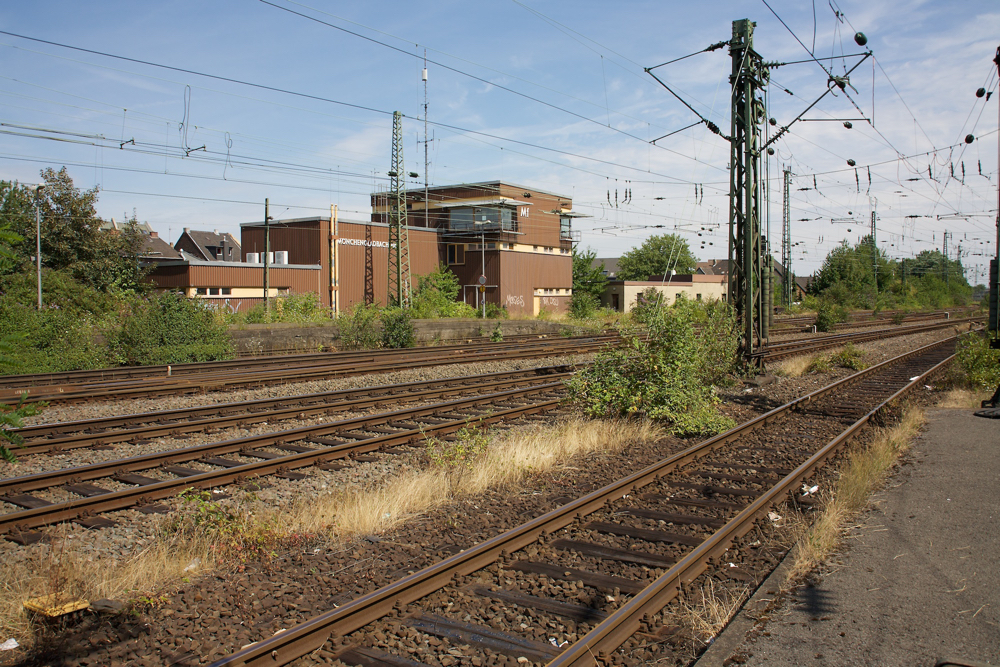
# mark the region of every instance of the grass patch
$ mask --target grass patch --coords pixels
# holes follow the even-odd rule
[[[856,450],[850,454],[831,495],[819,517],[796,544],[793,563],[788,576],[789,581],[796,581],[823,564],[838,550],[846,523],[867,505],[870,495],[885,479],[901,454],[905,452],[925,421],[922,410],[911,407],[905,411],[899,423],[892,428],[878,429],[871,443],[863,449]]]
[[[338,492],[301,502],[290,512],[290,526],[300,532],[326,534],[342,539],[386,531],[396,527],[415,515],[431,510],[459,497],[481,493],[488,489],[514,489],[528,476],[548,471],[575,456],[597,451],[616,452],[634,443],[663,437],[665,431],[649,422],[641,421],[590,420],[572,418],[553,426],[529,427],[491,436],[469,429],[453,443],[429,439],[425,455],[428,465],[426,469],[407,473],[364,489]]]
[[[968,389],[951,389],[946,392],[938,402],[937,407],[942,408],[980,409],[982,400],[988,399],[991,395],[987,392],[975,391]]]
[[[796,356],[777,361],[772,367],[772,373],[786,377],[799,377],[809,372],[818,355],[813,354],[811,355],[807,354],[805,355]]]
[[[725,627],[729,621],[740,609],[745,600],[750,596],[750,586],[745,586],[738,590],[730,591],[710,577],[697,591],[697,599],[692,601],[684,600],[681,606],[681,618],[687,626],[691,628],[697,639],[706,644],[710,643]]]

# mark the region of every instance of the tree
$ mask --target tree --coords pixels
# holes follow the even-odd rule
[[[5,181],[0,182],[0,215],[9,227],[8,231],[25,240],[11,247],[14,257],[0,268],[9,273],[25,269],[32,263],[36,245],[36,197],[41,216],[41,254],[43,267],[57,271],[66,270],[75,278],[102,291],[134,291],[140,288],[145,271],[139,264],[139,253],[142,243],[142,233],[138,230],[135,215],[121,231],[102,232],[100,228],[104,221],[96,213],[97,187],[84,191],[75,187],[65,167],[57,171],[47,168],[40,172],[45,186],[38,195],[26,186]]]
[[[617,278],[624,280],[645,280],[654,275],[662,275],[672,270],[682,274],[693,273],[697,265],[697,260],[690,250],[687,241],[676,234],[652,235],[642,245],[627,252],[619,260]]]
[[[593,266],[596,259],[596,252],[588,247],[584,253],[580,251],[578,243],[573,246],[572,267],[572,288],[574,294],[585,293],[599,299],[604,291],[607,279],[603,272],[604,268],[603,262],[598,266]]]

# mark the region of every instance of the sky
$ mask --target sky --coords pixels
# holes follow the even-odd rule
[[[98,214],[107,219],[135,215],[173,243],[185,227],[239,234],[239,224],[263,219],[265,197],[276,220],[328,214],[335,204],[344,219],[369,219],[370,193],[389,185],[393,110],[403,114],[405,168],[418,174],[411,187],[502,180],[572,197],[581,244],[603,257],[617,257],[653,234],[681,233],[699,259],[726,258],[730,144],[698,122],[702,116],[730,134],[728,49],[702,50],[731,37],[734,19],[755,21],[754,48],[771,67],[767,96],[768,137],[787,124],[766,164],[768,229],[773,250],[780,258],[784,169],[791,170],[789,194],[793,272],[811,274],[831,249],[868,233],[874,208],[879,246],[894,259],[941,247],[947,231],[949,256],[962,259],[971,281],[982,283],[995,242],[998,201],[998,77],[994,59],[1000,39],[1000,5],[990,0],[797,0],[678,2],[527,0],[350,3],[319,0],[231,0],[146,3],[37,0],[0,6],[0,179],[36,184],[41,168],[65,166],[79,188],[99,187]],[[849,72],[849,86],[828,92],[829,78]],[[678,96],[673,95],[643,69],[691,55],[653,70]],[[426,136],[422,74],[427,57]],[[854,43],[859,30],[868,38],[865,48]]]

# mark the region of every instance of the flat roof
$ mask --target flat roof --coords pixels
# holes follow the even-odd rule
[[[426,188],[427,192],[466,187],[486,187],[490,186],[498,188],[502,185],[524,190],[552,196],[570,201],[572,197],[539,189],[534,187],[521,185],[507,181],[498,180],[494,181],[467,183],[463,183],[440,186],[434,186]],[[418,194],[424,192],[424,188],[411,188],[403,191],[406,193],[411,193]],[[385,194],[383,193],[372,193],[372,195]]]

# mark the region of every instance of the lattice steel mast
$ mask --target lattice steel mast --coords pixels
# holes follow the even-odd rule
[[[790,227],[790,195],[791,169],[787,167],[783,170],[784,179],[783,186],[783,221],[782,244],[782,260],[783,272],[782,290],[783,302],[786,307],[792,306],[793,298],[793,276],[791,270],[792,261]]]
[[[766,113],[761,91],[768,81],[768,73],[759,54],[753,50],[753,22],[744,19],[733,22],[732,39],[729,46],[732,62],[732,109],[728,294],[729,301],[735,310],[740,329],[740,352],[747,360],[764,345],[768,336],[767,281],[763,259],[764,251],[761,229],[761,125]]]
[[[389,304],[409,308],[411,294],[409,249],[404,188],[405,176],[403,154],[402,114],[396,110],[393,115],[393,132],[391,169],[389,173],[390,179],[390,190],[388,198],[389,251],[387,288]]]

